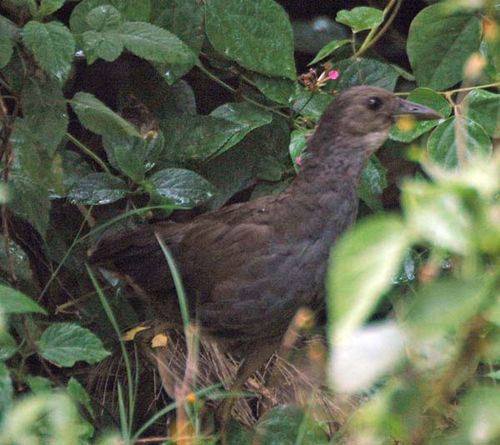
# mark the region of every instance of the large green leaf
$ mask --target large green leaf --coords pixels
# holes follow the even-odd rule
[[[59,80],[61,83],[65,81],[71,68],[75,50],[75,41],[71,32],[61,23],[56,21],[45,23],[30,21],[24,27],[22,31],[23,42],[30,50],[33,54],[35,59],[46,72],[51,76]]]
[[[243,67],[266,75],[284,77],[294,80],[296,76],[294,60],[294,50],[292,30],[288,17],[282,7],[272,0],[209,0],[206,5],[206,33],[210,42],[218,52],[228,58],[237,62]]]
[[[179,115],[162,122],[162,129],[165,136],[165,143],[166,151],[170,161],[184,162],[189,160],[202,161],[230,148],[229,141],[240,132],[245,130],[240,124],[232,122],[228,120],[202,115]]]
[[[469,253],[473,245],[473,223],[470,216],[460,198],[452,191],[433,184],[420,181],[404,183],[402,200],[409,225],[414,233],[420,238],[438,247],[459,253],[465,254]]]
[[[45,310],[29,297],[13,288],[4,285],[0,285],[0,312],[7,314],[18,313],[37,313],[46,314]]]
[[[385,18],[382,10],[370,7],[356,7],[350,10],[340,10],[336,16],[336,21],[350,27],[354,33],[374,28],[381,24]]]
[[[256,86],[267,98],[280,104],[289,105],[290,96],[295,92],[295,83],[288,79],[276,77],[273,78],[255,73],[253,77]]]
[[[447,119],[436,127],[431,134],[427,142],[427,149],[431,158],[445,169],[454,169],[460,166],[459,159],[463,162],[468,162],[475,158],[486,158],[492,153],[492,144],[489,137],[478,123],[467,118],[456,116]]]
[[[70,18],[70,27],[73,33],[80,34],[93,28],[91,24],[88,21],[88,15],[91,11],[100,6],[107,6],[109,5],[117,9],[125,20],[136,21],[149,21],[151,6],[149,0],[143,0],[139,1],[135,0],[83,0],[76,5],[72,11]]]
[[[125,197],[127,193],[127,185],[119,178],[106,173],[91,173],[75,184],[67,194],[68,199],[77,203],[91,205],[100,205],[109,204]]]
[[[439,112],[445,117],[449,116],[451,112],[451,105],[445,98],[429,88],[417,88],[410,93],[407,99],[413,102],[427,106]],[[389,137],[394,140],[407,143],[412,141],[433,128],[438,124],[439,120],[427,120],[425,121],[413,121],[413,127],[408,129],[401,129],[396,125],[392,127],[390,132]]]
[[[28,119],[35,146],[31,149],[46,152],[49,157],[53,156],[67,130],[68,122],[67,104],[60,86],[55,80],[49,80],[41,81],[33,77],[28,79],[22,92],[21,101],[23,108],[24,117]]]
[[[196,57],[192,50],[176,36],[170,32],[166,30],[148,23],[140,22],[125,22],[120,29],[121,35],[125,46],[129,51],[138,56],[151,61],[167,63],[174,65],[176,64],[193,66],[196,62]]]
[[[109,162],[115,168],[121,171],[129,177],[136,183],[140,183],[144,178],[145,173],[153,168],[162,154],[164,147],[164,138],[162,133],[158,132],[155,138],[147,139],[132,137],[110,138],[104,137],[103,142]]]
[[[475,316],[488,295],[485,291],[483,280],[479,279],[469,281],[452,278],[444,278],[420,288],[414,296],[408,314],[408,327],[415,332],[418,336],[431,335],[438,333],[444,334],[451,329],[455,329],[461,327]]]
[[[39,183],[35,182],[26,176],[16,174],[11,176],[9,183],[9,188],[11,199],[8,205],[15,214],[29,222],[40,234],[43,237],[45,237],[49,221],[50,204],[49,193],[46,187]]]
[[[376,86],[393,91],[396,85],[399,74],[392,66],[374,59],[368,58],[353,59],[349,58],[336,62],[335,67],[340,73],[340,77],[336,85],[341,91],[357,85],[369,85]]]
[[[83,49],[88,63],[91,64],[99,58],[109,62],[116,60],[124,50],[124,45],[123,40],[117,32],[110,31],[104,32],[99,32],[92,30],[90,30],[83,33],[82,37]]]
[[[190,47],[192,51],[196,54],[200,53],[204,37],[204,29],[203,25],[204,13],[203,5],[197,0],[153,0],[152,5],[152,23],[168,30],[174,34]]]
[[[329,316],[336,340],[345,339],[369,317],[383,293],[390,287],[392,278],[397,272],[411,241],[409,234],[400,218],[388,215],[371,218],[361,222],[341,238],[335,245],[332,252],[327,281]]]
[[[215,191],[214,187],[204,178],[192,171],[178,168],[168,168],[160,171],[151,176],[149,180],[154,187],[154,192],[177,206],[184,208],[194,207],[207,201],[214,195]]]
[[[90,364],[96,363],[107,357],[110,353],[104,349],[103,345],[100,339],[89,330],[73,323],[54,323],[43,332],[40,338],[36,343],[39,353],[47,360],[58,366],[65,367],[71,367],[78,361],[84,361]]]
[[[481,25],[479,17],[472,13],[464,12],[449,13],[447,9],[440,4],[436,4],[423,9],[412,21],[407,42],[407,51],[418,85],[440,90],[454,85],[462,80],[464,63],[473,52],[478,51],[481,38]]]
[[[480,89],[470,91],[460,104],[461,111],[467,114],[465,115],[472,120],[480,124],[488,135],[496,138],[500,137],[500,94],[494,93]]]
[[[103,103],[90,93],[82,92],[77,92],[70,102],[73,109],[77,115],[81,123],[87,128],[93,132],[102,136],[116,137],[133,136],[140,137],[139,132],[128,122],[109,108]]]
[[[245,102],[238,103],[227,103],[217,108],[209,114],[214,117],[227,120],[236,124],[241,125],[241,131],[235,134],[227,141],[226,146],[231,147],[242,140],[245,136],[253,130],[261,126],[271,123],[272,119],[271,113],[256,107],[255,106]],[[225,151],[223,146],[222,151]],[[218,152],[220,155],[221,151]]]

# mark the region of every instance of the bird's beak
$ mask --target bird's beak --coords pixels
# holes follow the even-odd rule
[[[394,114],[395,117],[404,116],[408,116],[412,117],[417,120],[426,120],[439,119],[443,118],[443,115],[434,110],[430,108],[413,102],[398,98],[399,103],[397,109]]]

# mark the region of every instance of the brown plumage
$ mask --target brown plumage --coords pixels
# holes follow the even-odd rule
[[[264,197],[248,202],[232,205],[201,215],[186,223],[165,222],[142,226],[127,233],[102,239],[91,257],[91,262],[126,277],[154,306],[160,318],[173,324],[179,323],[175,290],[165,258],[155,237],[155,233],[166,243],[176,261],[188,295],[188,303],[192,317],[201,325],[201,332],[219,340],[229,352],[236,352],[248,357],[246,369],[242,373],[242,379],[256,369],[280,340],[297,310],[304,305],[317,310],[323,303],[323,284],[330,248],[341,233],[352,224],[356,216],[358,200],[357,194],[361,172],[368,159],[384,142],[397,115],[406,114],[419,119],[436,119],[441,115],[428,108],[402,100],[389,91],[373,87],[362,86],[352,88],[338,95],[321,118],[318,127],[308,143],[307,156],[303,163],[302,170],[287,189],[279,195]]]

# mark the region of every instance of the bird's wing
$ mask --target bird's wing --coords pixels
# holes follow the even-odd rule
[[[240,287],[259,280],[266,274],[265,259],[269,254],[269,244],[274,231],[267,208],[274,198],[266,197],[254,201],[234,205],[201,215],[188,223],[165,222],[151,225],[143,225],[131,231],[104,238],[98,245],[90,258],[91,262],[103,268],[124,276],[146,293],[158,299],[163,299],[170,293],[175,299],[174,286],[167,263],[155,235],[156,234],[163,240],[172,253],[182,277],[189,299],[188,303],[192,309],[216,331],[221,327],[215,322],[218,317],[236,317],[238,309],[237,300],[242,297]],[[225,311],[222,316],[217,309],[224,300]],[[202,315],[206,306],[206,316]]]

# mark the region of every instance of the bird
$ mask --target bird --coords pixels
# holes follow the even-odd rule
[[[92,264],[123,277],[152,308],[158,318],[178,327],[182,326],[173,278],[158,239],[168,248],[176,264],[185,288],[190,316],[199,328],[200,334],[213,338],[229,353],[244,358],[236,379],[242,383],[257,370],[277,347],[297,311],[304,306],[316,311],[324,306],[324,283],[330,251],[341,234],[353,224],[357,216],[360,175],[370,156],[378,150],[387,138],[391,127],[398,116],[407,115],[419,120],[442,118],[440,114],[430,108],[403,99],[391,92],[374,86],[356,86],[339,93],[324,112],[307,144],[307,155],[302,161],[300,171],[285,191],[277,195],[261,197],[247,202],[232,204],[197,216],[187,222],[164,221],[141,225],[123,233],[102,237],[89,257]]]

